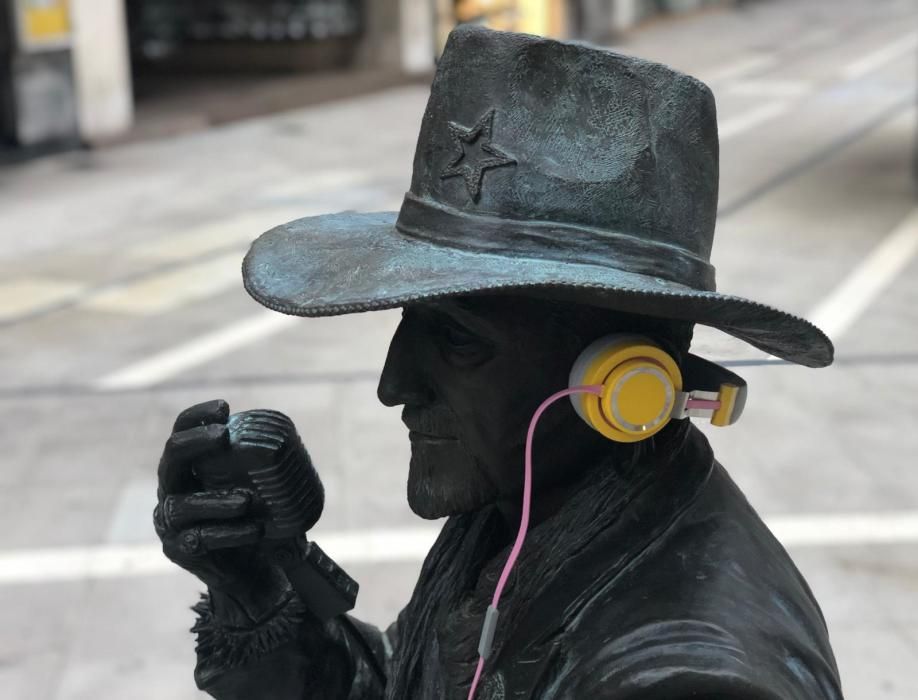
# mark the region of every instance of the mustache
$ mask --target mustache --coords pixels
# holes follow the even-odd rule
[[[457,422],[455,416],[449,408],[443,405],[421,407],[405,406],[402,412],[402,421],[410,431],[430,436],[448,438],[457,438]]]

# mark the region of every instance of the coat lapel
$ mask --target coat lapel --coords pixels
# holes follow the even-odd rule
[[[714,457],[702,433],[692,430],[682,450],[645,462],[629,473],[623,473],[609,464],[601,464],[585,476],[581,489],[568,500],[563,509],[531,531],[500,605],[500,618],[492,655],[484,671],[491,684],[485,683],[479,699],[511,697],[539,697],[532,688],[557,651],[559,636],[599,592],[615,585],[619,574],[639,561],[642,553],[665,534],[666,529],[695,498],[711,472]],[[478,637],[483,616],[510,548],[506,549],[486,563],[472,597],[465,600],[446,622],[452,640],[465,642],[456,646],[441,644],[441,661],[447,648],[456,650],[450,654],[455,670],[450,686],[459,689],[455,700],[465,700],[461,688],[468,689],[476,662]],[[514,687],[523,678],[529,685],[525,688]],[[472,636],[471,646],[465,639]]]
[[[444,645],[448,647],[455,643],[451,638],[442,639],[441,629],[444,616],[460,607],[462,600],[474,590],[480,570],[495,549],[491,543],[502,526],[495,508],[489,508],[480,512],[450,518],[426,558],[410,602],[399,616],[397,623],[397,641],[394,654],[389,664],[389,676],[386,693],[387,700],[425,699],[432,700],[443,697],[440,652]],[[475,635],[474,646],[479,641]]]
[[[499,654],[493,659],[496,672],[503,676],[509,697],[541,698],[549,696],[547,687],[538,691],[533,687],[541,684],[536,669],[546,670],[561,645],[561,635],[576,626],[577,619],[588,612],[588,606],[597,596],[615,589],[622,574],[638,565],[645,554],[664,538],[674,522],[697,498],[713,469],[713,455],[704,437],[697,432],[697,438],[673,460],[647,470],[647,479],[642,478],[629,496],[615,502],[612,518],[593,510],[596,519],[604,521],[605,527],[593,530],[588,545],[563,557],[564,540],[557,542],[558,549],[550,549],[548,555],[562,554],[554,575],[533,591],[527,591],[526,599],[514,602],[525,609],[502,640]],[[521,680],[525,686],[525,693],[513,694]],[[590,498],[578,506],[591,511]]]
[[[560,635],[598,592],[615,585],[618,575],[638,561],[642,552],[665,534],[666,529],[693,500],[710,473],[714,459],[705,438],[693,428],[684,448],[658,461],[650,459],[628,473],[602,463],[585,475],[581,486],[560,511],[531,531],[502,598],[500,619],[492,653],[478,697],[482,700],[538,697],[537,684],[558,650]],[[509,546],[495,555],[493,543],[504,527],[496,510],[490,507],[478,513],[449,518],[425,562],[411,601],[398,619],[399,638],[386,694],[388,700],[465,700],[477,662],[477,647],[484,614],[509,552]],[[526,687],[516,687],[522,678]]]

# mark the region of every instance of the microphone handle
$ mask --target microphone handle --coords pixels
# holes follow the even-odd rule
[[[264,544],[269,548],[272,558],[284,571],[291,585],[309,611],[321,622],[325,622],[354,608],[359,588],[358,583],[354,580],[313,542],[309,542],[304,534],[297,537],[292,537],[281,540],[265,540]]]
[[[195,475],[206,489],[216,490],[240,486],[251,488],[255,494],[252,513],[263,524],[264,536],[261,542],[267,553],[284,571],[291,585],[309,611],[322,623],[354,608],[359,585],[313,542],[308,542],[304,533],[318,521],[324,505],[324,489],[292,422],[286,415],[275,411],[257,409],[234,414],[228,419],[227,452],[215,460],[205,460],[196,466]]]

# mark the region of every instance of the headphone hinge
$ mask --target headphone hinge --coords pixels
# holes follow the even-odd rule
[[[718,401],[720,397],[718,392],[701,390],[694,390],[687,392],[677,392],[671,417],[674,419],[683,419],[692,417],[703,418],[711,418],[716,409],[712,407],[689,407],[689,401]]]

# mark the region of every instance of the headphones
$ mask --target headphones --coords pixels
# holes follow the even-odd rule
[[[693,355],[687,355],[683,368],[691,384],[705,388],[686,390],[682,371],[673,358],[657,343],[645,336],[629,334],[613,334],[599,339],[588,346],[577,359],[570,374],[569,386],[602,385],[601,395],[583,392],[570,395],[575,411],[592,428],[613,441],[628,443],[644,440],[659,432],[673,419],[696,417],[709,418],[714,426],[732,425],[740,418],[746,401],[747,387],[744,380],[725,368]]]

